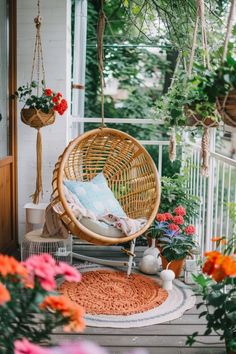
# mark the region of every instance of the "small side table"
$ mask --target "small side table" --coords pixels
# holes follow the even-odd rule
[[[47,253],[54,257],[56,261],[62,261],[67,263],[72,264],[72,237],[70,234],[67,239],[53,238],[45,238],[41,237],[42,229],[36,229],[25,234],[24,238],[21,244],[21,260],[24,261],[31,255],[36,255],[44,253]]]

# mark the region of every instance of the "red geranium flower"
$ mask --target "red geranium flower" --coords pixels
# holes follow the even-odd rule
[[[167,220],[165,214],[160,214],[160,213],[156,215],[156,220],[160,222],[165,222]]]
[[[181,205],[179,206],[178,207],[174,209],[175,214],[181,216],[185,216],[186,214],[186,209],[182,206]]]
[[[195,225],[189,225],[184,229],[186,230],[184,230],[187,235],[191,235],[195,234],[196,230],[194,226]]]
[[[180,230],[179,226],[173,223],[171,223],[170,225],[169,223],[168,229],[172,231],[179,231]]]
[[[58,103],[59,98],[56,96],[55,95],[52,99],[53,103]]]
[[[185,224],[184,223],[184,219],[181,215],[177,215],[173,217],[173,222],[179,225]]]
[[[48,96],[52,96],[53,93],[51,89],[48,88],[44,90],[45,95]]]
[[[59,91],[56,96],[59,98],[60,97],[62,97],[62,95]]]
[[[166,220],[172,220],[173,218],[173,216],[169,213],[168,212],[164,213],[164,214],[166,218]]]

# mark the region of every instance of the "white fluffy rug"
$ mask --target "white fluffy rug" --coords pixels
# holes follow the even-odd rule
[[[87,314],[85,317],[86,325],[94,327],[126,328],[142,327],[162,323],[176,319],[182,316],[185,311],[193,307],[195,304],[196,299],[194,294],[190,287],[186,285],[182,282],[176,279],[174,282],[173,290],[168,292],[169,295],[165,302],[159,306],[151,310],[137,314],[129,315],[93,315]],[[84,265],[79,265],[78,268],[82,274],[83,273],[89,271],[101,269],[112,269],[107,267],[97,266],[93,264],[86,264]],[[159,283],[161,282],[157,276],[151,278],[154,279]]]

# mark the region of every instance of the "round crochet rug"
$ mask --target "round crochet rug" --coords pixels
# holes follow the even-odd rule
[[[157,275],[153,277],[141,275],[134,271],[132,276],[135,281],[136,286],[131,286],[131,282],[127,287],[117,285],[123,284],[121,279],[127,278],[125,273],[119,278],[119,282],[111,285],[109,278],[106,277],[105,288],[101,288],[100,284],[91,290],[91,283],[86,284],[90,290],[86,290],[87,297],[81,294],[83,288],[86,288],[85,279],[88,279],[85,274],[93,273],[93,279],[97,275],[112,273],[116,275],[118,273],[110,268],[96,265],[91,264],[81,264],[77,266],[78,270],[82,273],[82,282],[71,287],[65,282],[60,285],[59,288],[63,294],[86,308],[104,309],[101,314],[92,314],[87,311],[85,318],[86,325],[94,327],[127,328],[143,327],[166,322],[176,319],[182,316],[184,312],[194,306],[196,299],[194,294],[190,287],[176,279],[173,284],[173,290],[168,291],[168,296],[160,287],[160,280]],[[130,314],[111,314],[104,313],[108,307],[114,309],[110,299],[116,299],[120,298],[122,302],[116,301],[118,308],[120,303],[120,313],[124,310],[126,304],[126,311],[128,312],[135,309],[135,304],[140,306],[142,312]],[[147,284],[146,281],[152,281],[149,290],[143,289],[138,291],[137,287],[141,289],[141,284]],[[147,304],[145,304],[145,300],[136,302],[135,297],[138,293],[147,298]],[[162,304],[161,297],[157,298],[157,293],[162,294]],[[128,297],[133,305],[128,304],[127,299]],[[154,306],[148,310],[146,305]],[[98,305],[101,299],[103,300],[102,305]],[[100,270],[105,270],[107,273],[101,273]],[[115,287],[116,295],[112,292]],[[146,295],[150,296],[148,300]],[[140,282],[136,283],[139,278]]]
[[[106,270],[97,270],[95,271],[91,271],[84,274],[80,283],[65,282],[61,285],[60,290],[64,295],[74,302],[84,307],[86,313],[94,315],[129,315],[144,312],[159,306],[168,298],[168,292],[161,288],[157,282],[140,274],[132,274],[128,277],[125,272]]]

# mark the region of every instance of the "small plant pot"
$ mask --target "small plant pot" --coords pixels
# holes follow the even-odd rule
[[[229,92],[227,96],[218,97],[217,100],[217,107],[218,111],[221,116],[224,123],[230,126],[235,127],[236,127],[236,90],[233,90]]]
[[[41,203],[37,204],[31,203],[27,203],[24,207],[26,210],[26,219],[29,224],[44,224],[45,218],[45,210],[48,204],[46,203]]]
[[[185,259],[175,260],[168,262],[166,258],[165,257],[161,255],[162,264],[162,268],[166,270],[168,265],[168,269],[172,270],[175,274],[175,276],[177,279],[180,275],[183,269],[185,261]]]
[[[219,125],[217,121],[211,117],[210,116],[208,117],[203,118],[200,114],[195,112],[195,108],[187,105],[184,107],[184,111],[186,118],[186,126],[194,127],[195,126],[200,127],[198,126],[213,127],[218,127]],[[216,115],[218,115],[217,109],[216,111]]]
[[[43,111],[35,109],[36,108],[23,108],[21,111],[21,118],[22,122],[29,126],[33,128],[39,129],[45,126],[52,125],[55,121],[55,116],[56,116],[55,112],[51,109],[48,113],[44,113]]]

